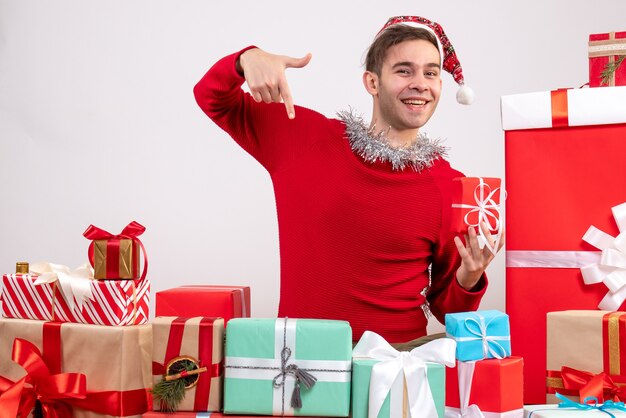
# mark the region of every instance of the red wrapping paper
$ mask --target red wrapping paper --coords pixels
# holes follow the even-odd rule
[[[615,62],[626,54],[626,31],[621,32],[617,32],[597,34],[591,34],[589,37],[589,83],[590,87],[612,86],[622,86],[626,85],[626,60],[623,61],[607,84],[602,84],[602,73],[609,62]]]
[[[250,317],[250,288],[246,286],[193,285],[189,285],[165,290],[156,293],[155,310],[155,316],[170,316],[193,317],[201,316],[210,317],[223,317],[225,324],[232,318],[243,317]]]
[[[492,359],[476,361],[472,382],[472,387],[468,405],[476,404],[483,412],[500,413],[517,410],[523,408],[523,369],[524,363],[521,357],[510,357],[503,359]],[[457,368],[446,367],[446,407],[460,408],[459,387]]]
[[[616,237],[619,231],[611,215],[611,208],[623,202],[626,195],[626,165],[623,160],[626,150],[626,124],[603,125],[506,131],[505,135],[506,179],[508,193],[506,226],[507,236],[506,309],[510,316],[512,354],[524,358],[525,404],[545,403],[546,351],[546,312],[576,309],[595,309],[607,290],[603,284],[584,285],[579,268],[542,268],[510,267],[510,251],[598,251],[581,239],[591,224]]]
[[[500,205],[500,195],[501,179],[497,178],[461,177],[453,179],[452,200],[452,206],[451,227],[453,232],[466,234],[469,226],[479,227],[479,217],[482,217],[485,222],[489,227],[492,234],[497,233],[500,222],[500,218],[499,207],[495,207]],[[482,215],[480,214],[479,205],[485,205]]]
[[[147,324],[149,316],[150,292],[150,281],[146,279],[133,281],[125,280],[91,281],[91,287],[94,298],[85,302],[82,308],[78,306],[71,307],[61,293],[60,288],[54,283],[34,284],[38,276],[29,274],[5,274],[2,279],[2,290],[0,297],[2,304],[1,316],[7,318],[42,320],[113,326],[123,326]]]
[[[166,371],[167,364],[178,356],[189,356],[198,361],[199,367],[206,367],[207,371],[200,374],[196,385],[185,390],[185,396],[177,409],[181,411],[218,411],[222,409],[223,352],[224,330],[224,322],[222,318],[197,317],[193,318],[171,317],[156,317],[153,322],[153,372],[155,384],[161,381]],[[160,404],[155,400],[153,406],[155,410],[160,410]]]

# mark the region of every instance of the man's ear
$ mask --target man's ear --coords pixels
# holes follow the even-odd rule
[[[379,80],[378,75],[370,71],[366,71],[363,75],[363,84],[370,95],[375,96],[378,94]]]

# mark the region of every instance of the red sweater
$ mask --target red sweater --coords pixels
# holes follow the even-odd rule
[[[377,332],[390,342],[405,342],[426,334],[427,319],[422,309],[425,299],[420,293],[429,283],[429,267],[432,263],[432,281],[427,297],[432,313],[443,323],[445,313],[477,309],[487,284],[485,275],[471,292],[460,287],[454,277],[460,261],[449,226],[451,179],[462,175],[441,158],[430,168],[417,172],[409,168],[402,171],[393,171],[387,162],[368,163],[353,152],[345,135],[345,125],[337,119],[331,119],[309,109],[296,107],[296,119],[288,120],[284,104],[257,103],[240,88],[245,80],[235,71],[235,62],[241,51],[218,61],[194,88],[195,97],[202,110],[243,148],[265,167],[273,182],[278,216],[281,276],[279,317],[340,319],[350,321],[355,342],[366,329]]]

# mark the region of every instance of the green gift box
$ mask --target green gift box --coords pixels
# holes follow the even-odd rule
[[[445,366],[453,367],[455,363],[454,357],[456,345],[453,339],[445,338],[432,341],[409,352],[399,352],[392,347],[380,336],[367,330],[353,351],[352,400],[351,418],[404,418],[419,416],[445,418]]]
[[[226,331],[224,397],[224,414],[239,414],[348,417],[350,410],[352,332],[349,323],[344,321],[282,318],[277,319],[235,318],[229,321]]]

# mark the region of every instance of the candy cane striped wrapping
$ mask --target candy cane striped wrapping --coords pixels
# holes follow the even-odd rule
[[[150,284],[149,280],[112,280],[92,281],[93,298],[83,303],[82,308],[76,303],[73,308],[67,302],[54,283],[34,285],[37,276],[28,274],[7,274],[3,276],[0,298],[2,305],[0,312],[1,316],[8,318],[42,320],[113,326],[123,326],[145,324],[149,322]],[[54,300],[54,311],[52,308]]]

